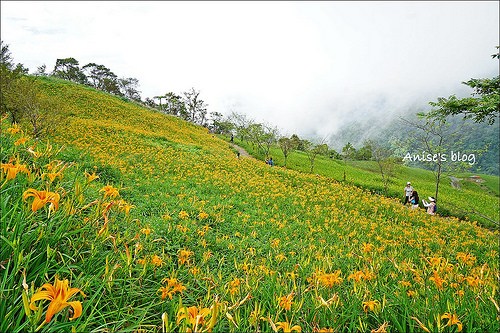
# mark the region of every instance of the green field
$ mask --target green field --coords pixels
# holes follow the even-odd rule
[[[299,153],[289,160],[289,168],[271,167],[254,158],[237,158],[227,141],[210,134],[206,129],[94,90],[60,80],[44,78],[37,81],[46,97],[58,104],[56,130],[47,140],[36,141],[27,136],[28,125],[14,126],[4,118],[1,127],[1,244],[0,331],[5,332],[300,332],[423,332],[490,332],[499,331],[498,260],[498,231],[452,217],[430,216],[422,210],[412,211],[403,206],[398,196],[407,180],[412,180],[423,196],[431,191],[432,179],[426,170],[401,169],[391,187],[396,199],[375,194],[382,188],[372,163],[349,164],[318,158],[314,175],[302,171],[307,164]],[[460,190],[473,200],[469,203],[498,220],[497,196],[471,183]],[[463,204],[445,183],[442,190],[442,210]],[[485,186],[495,193],[499,178],[485,177]],[[273,150],[273,156],[280,165],[280,155]]]
[[[490,175],[466,173],[458,174],[442,174],[439,190],[439,214],[446,216],[455,216],[465,220],[476,221],[486,228],[498,229],[500,199],[499,194],[499,177]],[[365,189],[370,193],[385,194],[383,179],[376,161],[348,161],[336,160],[320,155],[315,160],[313,173],[322,175]],[[407,181],[411,182],[413,187],[419,192],[421,198],[427,199],[428,196],[434,196],[435,190],[435,177],[432,172],[422,169],[408,167],[400,165],[395,168],[389,181],[388,196],[398,199],[403,200],[403,189]],[[288,156],[286,168],[308,173],[310,172],[310,162],[305,152],[295,151]],[[251,143],[236,139],[235,142],[246,149],[249,153],[261,160],[265,159]],[[270,148],[270,153],[277,166],[284,166],[283,152],[276,146]],[[454,188],[451,184],[450,176],[461,179],[459,188]],[[470,181],[469,177],[477,174],[481,179],[480,183]],[[424,209],[421,202],[420,207]]]

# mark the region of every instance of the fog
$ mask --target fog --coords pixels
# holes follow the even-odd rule
[[[193,87],[200,92],[200,96],[209,106],[207,110],[228,115],[232,112],[245,114],[255,121],[277,126],[283,134],[297,134],[302,137],[325,138],[336,134],[347,123],[354,121],[370,124],[375,131],[396,117],[428,108],[428,102],[451,95],[466,96],[472,92],[461,82],[474,78],[498,76],[498,61],[491,58],[499,42],[499,3],[495,1],[423,2],[364,2],[358,1],[280,2],[155,2],[118,1],[114,2],[3,2],[1,6],[1,39],[8,44],[15,62],[21,62],[33,72],[44,63],[51,72],[58,58],[74,57],[83,65],[92,62],[105,65],[120,77],[138,78],[142,99],[171,92],[179,94]]]

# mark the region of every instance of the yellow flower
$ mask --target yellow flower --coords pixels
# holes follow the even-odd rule
[[[163,264],[163,260],[157,255],[153,255],[152,259],[152,263],[156,266],[162,266]]]
[[[198,215],[199,219],[202,220],[207,218],[210,216],[205,212],[200,212]]]
[[[442,261],[444,261],[444,258],[440,257],[427,257],[431,266],[435,267],[436,266],[440,266]]]
[[[407,292],[407,296],[409,297],[413,297],[417,296],[417,292],[413,290],[408,290]]]
[[[364,278],[364,274],[363,271],[357,271],[349,275],[348,280],[354,280],[355,282],[359,282]]]
[[[118,204],[118,209],[122,211],[127,215],[129,215],[130,211],[130,209],[135,207],[135,206],[128,203],[125,200],[121,199],[116,202],[117,206]]]
[[[292,300],[294,295],[294,293],[292,292],[286,296],[283,296],[279,298],[279,306],[288,311],[291,309],[291,306],[293,302]]]
[[[377,300],[369,300],[371,301],[366,301],[362,303],[363,309],[365,312],[372,311],[372,312],[376,310],[377,310],[380,305],[380,302]]]
[[[176,292],[181,293],[185,290],[186,290],[186,287],[180,282],[175,278],[165,278],[162,282],[163,283],[167,282],[166,283],[168,284],[164,287],[160,287],[159,291],[162,293],[161,298],[164,299],[168,296],[171,301],[173,297],[173,296]]]
[[[11,126],[13,127],[8,128],[7,131],[10,134],[14,134],[19,133],[21,129],[20,128],[18,124],[16,123],[15,123]]]
[[[84,296],[85,296],[81,290],[77,288],[69,288],[69,283],[67,279],[63,280],[59,280],[56,276],[54,285],[47,283],[42,286],[32,297],[30,303],[30,309],[36,311],[38,308],[33,304],[37,301],[42,300],[49,300],[50,304],[47,310],[45,322],[47,323],[51,321],[52,317],[57,313],[69,306],[73,309],[73,316],[69,319],[72,320],[78,318],[82,313],[82,306],[80,301],[76,301],[68,302],[68,299],[79,292]]]
[[[57,193],[46,191],[38,191],[34,189],[30,188],[23,193],[23,199],[25,200],[30,197],[35,197],[32,204],[31,209],[34,213],[35,212],[46,204],[50,202],[49,211],[56,211],[59,205],[60,195]]]
[[[462,328],[463,328],[462,325],[461,321],[459,320],[457,314],[455,313],[452,314],[447,312],[448,313],[444,313],[441,317],[441,321],[443,319],[448,319],[448,321],[445,326],[445,327],[448,326],[457,325],[457,332],[461,332]]]
[[[184,320],[188,322],[188,324],[194,332],[198,332],[199,328],[203,326],[205,322],[205,317],[212,312],[207,308],[199,308],[195,306],[192,306],[188,308],[184,307],[180,308],[177,314],[177,324]]]
[[[89,183],[99,178],[99,176],[95,174],[95,170],[92,174],[90,174],[87,172],[85,172],[85,176],[87,180],[88,184]]]
[[[318,282],[326,286],[332,288],[335,284],[339,284],[344,280],[340,277],[341,271],[342,270],[338,270],[334,273],[326,274],[322,274],[318,276]]]
[[[14,165],[13,163],[3,163],[2,162],[1,167],[4,173],[7,174],[6,180],[14,179],[17,175],[19,172],[23,172],[27,174],[31,173],[30,172],[25,165],[18,164]]]
[[[148,227],[144,228],[143,228],[139,231],[142,231],[140,232],[147,236],[150,235],[151,231],[152,230]]]
[[[467,280],[468,285],[472,287],[476,287],[480,285],[483,281],[477,276],[467,276],[469,277],[465,277],[466,282]]]
[[[457,252],[456,259],[459,261],[468,265],[472,265],[476,260],[476,257],[468,253],[460,252],[458,254]]]
[[[181,264],[188,263],[189,261],[190,256],[194,254],[193,252],[188,250],[183,250],[183,249],[179,251],[178,260],[179,264]]]
[[[24,144],[28,141],[28,138],[24,137],[22,137],[20,138],[14,142],[15,147],[16,146]]]
[[[105,185],[100,191],[100,192],[104,192],[104,198],[108,197],[113,198],[119,196],[119,190],[110,185]]]
[[[367,253],[371,252],[374,247],[374,245],[369,243],[363,243],[362,246],[362,251],[363,253]]]
[[[434,271],[433,274],[433,276],[428,279],[432,281],[433,281],[438,289],[443,289],[443,285],[447,282],[441,278],[438,274],[437,271]]]
[[[187,213],[187,212],[183,210],[179,212],[179,218],[182,219],[186,219],[189,217],[189,213]]]
[[[241,284],[241,280],[239,278],[235,278],[235,279],[229,282],[229,284],[228,289],[231,295],[233,295],[238,292]]]
[[[284,333],[290,333],[294,331],[300,333],[301,331],[301,327],[298,325],[293,325],[293,327],[290,323],[286,322],[277,322],[276,325],[276,332],[277,332],[281,329],[282,329]]]
[[[277,248],[279,246],[280,240],[281,239],[273,239],[271,242],[271,247],[273,248]]]

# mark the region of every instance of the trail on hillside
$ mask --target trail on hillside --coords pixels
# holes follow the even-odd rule
[[[232,147],[236,149],[240,154],[240,157],[252,157],[245,149],[233,143],[231,143]]]

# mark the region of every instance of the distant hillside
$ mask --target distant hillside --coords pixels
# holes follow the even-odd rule
[[[365,140],[371,139],[379,142],[389,147],[402,140],[407,138],[407,134],[411,128],[410,126],[396,117],[387,119],[383,118],[368,118],[363,121],[354,121],[346,125],[336,134],[330,138],[330,144],[339,151],[349,142],[354,145],[357,149],[363,146]],[[470,171],[480,173],[494,175],[499,175],[500,171],[500,127],[498,118],[494,125],[489,125],[485,123],[474,123],[470,120],[465,121],[459,116],[450,118],[451,126],[455,126],[463,122],[467,124],[469,130],[462,132],[463,145],[455,147],[455,150],[465,152],[472,151],[489,147],[483,154],[477,156],[477,162],[471,167]],[[400,116],[411,120],[415,115],[416,112],[409,114],[401,114]],[[415,163],[413,166],[424,167],[426,166]]]

